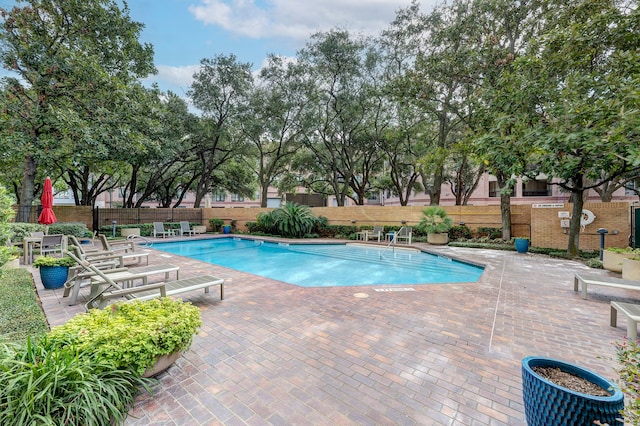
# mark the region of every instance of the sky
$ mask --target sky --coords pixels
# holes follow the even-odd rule
[[[158,73],[145,80],[145,84],[157,83],[162,91],[170,90],[180,96],[185,96],[193,74],[198,68],[201,60],[214,57],[219,54],[235,54],[239,61],[251,63],[254,71],[258,71],[269,53],[293,57],[305,44],[314,33],[340,27],[354,33],[377,35],[392,22],[398,9],[408,7],[412,0],[126,0],[132,19],[145,25],[140,40],[152,44],[155,52],[154,59]],[[420,0],[422,12],[429,12],[439,0]],[[0,0],[0,7],[9,8],[16,4],[16,0]]]
[[[234,54],[240,62],[251,63],[254,70],[259,70],[269,53],[293,57],[305,44],[313,33],[338,27],[347,29],[352,32],[376,35],[390,24],[395,17],[397,10],[411,5],[411,0],[128,0],[131,18],[145,24],[141,40],[152,44],[155,52],[155,64],[159,72],[148,80],[157,82],[161,90],[171,90],[180,96],[184,96],[190,84],[193,73],[197,70],[202,59],[214,57],[219,54]],[[421,0],[422,12],[432,9],[437,0]]]

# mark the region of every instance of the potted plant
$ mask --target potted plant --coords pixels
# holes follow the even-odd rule
[[[624,279],[640,281],[640,256],[636,255],[635,257],[624,258],[622,262],[622,278]]]
[[[166,369],[190,347],[192,340],[202,323],[199,309],[189,303],[169,298],[161,298],[145,301],[135,301],[111,305],[103,310],[92,309],[87,313],[77,315],[62,325],[53,328],[49,334],[49,340],[63,348],[76,348],[94,359],[110,363],[117,368],[128,368],[143,377],[151,377]]]
[[[573,425],[588,425],[598,421],[602,424],[616,425],[621,417],[620,411],[624,408],[624,397],[622,392],[614,383],[591,371],[570,363],[546,357],[531,356],[523,359],[522,364],[523,398],[526,418],[528,426]]]
[[[603,264],[603,268],[611,271],[621,273],[622,269],[623,260],[626,258],[630,258],[635,257],[640,255],[640,250],[629,247],[624,248],[616,247],[608,247],[603,250],[603,259],[602,257]]]
[[[427,242],[431,244],[438,244],[440,245],[447,244],[449,240],[448,236],[448,232],[451,228],[453,224],[452,220],[448,215],[445,210],[440,207],[434,206],[433,207],[429,207],[423,210],[423,217],[419,225],[419,227],[427,233]]]
[[[517,252],[520,253],[525,253],[528,251],[529,245],[529,238],[523,237],[516,237],[514,240],[515,247]]]
[[[33,266],[40,269],[40,278],[45,289],[52,289],[61,288],[67,280],[69,267],[74,266],[75,262],[73,259],[67,256],[62,257],[46,256],[40,256],[34,261]]]

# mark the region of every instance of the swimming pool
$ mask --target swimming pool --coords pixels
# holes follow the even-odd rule
[[[482,267],[414,250],[388,248],[375,246],[327,244],[291,244],[273,243],[237,238],[220,238],[216,239],[159,243],[152,244],[154,249],[250,273],[304,287],[354,286],[392,284],[416,284],[474,282],[479,279],[484,269]]]

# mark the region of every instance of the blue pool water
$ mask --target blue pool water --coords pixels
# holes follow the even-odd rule
[[[162,251],[305,287],[356,286],[363,285],[474,282],[479,279],[483,271],[481,267],[413,250],[357,245],[278,244],[237,238],[200,240],[163,243],[154,243],[153,248]]]

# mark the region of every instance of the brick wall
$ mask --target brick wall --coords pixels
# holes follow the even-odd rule
[[[627,247],[630,231],[630,204],[625,202],[612,202],[610,203],[586,203],[583,209],[590,210],[595,216],[595,220],[581,230],[579,244],[579,248],[585,250],[598,250],[600,246],[600,235],[596,232],[600,228],[605,228],[609,232],[605,237],[605,247]],[[535,204],[531,210],[531,227],[532,231],[531,240],[532,246],[565,249],[568,244],[568,228],[564,234],[557,212],[567,212],[571,213],[573,208],[572,204],[566,203],[560,207],[544,208],[546,207],[536,208]]]
[[[532,246],[565,249],[568,244],[568,231],[564,233],[560,225],[559,211],[572,212],[572,204],[560,204],[549,206],[535,205],[512,205],[512,236],[530,237]],[[406,226],[415,226],[421,221],[423,206],[351,206],[342,208],[330,207],[317,207],[312,209],[315,215],[327,217],[332,224],[363,226],[401,226],[404,220]],[[605,246],[627,247],[630,230],[630,204],[626,202],[598,203],[586,203],[584,208],[593,212],[596,217],[593,223],[585,227],[580,236],[580,249],[589,250],[598,250],[600,245],[600,236],[597,232],[597,228],[606,228],[610,232],[605,238]],[[447,206],[443,207],[452,218],[455,224],[464,223],[472,230],[476,230],[480,227],[501,227],[500,206]],[[259,213],[272,210],[268,208],[209,208],[203,210],[204,225],[208,225],[208,220],[212,218],[223,219],[226,225],[235,220],[239,231],[246,231],[246,222],[255,222]],[[92,208],[81,206],[53,206],[59,222],[85,222],[90,230],[92,226]]]

